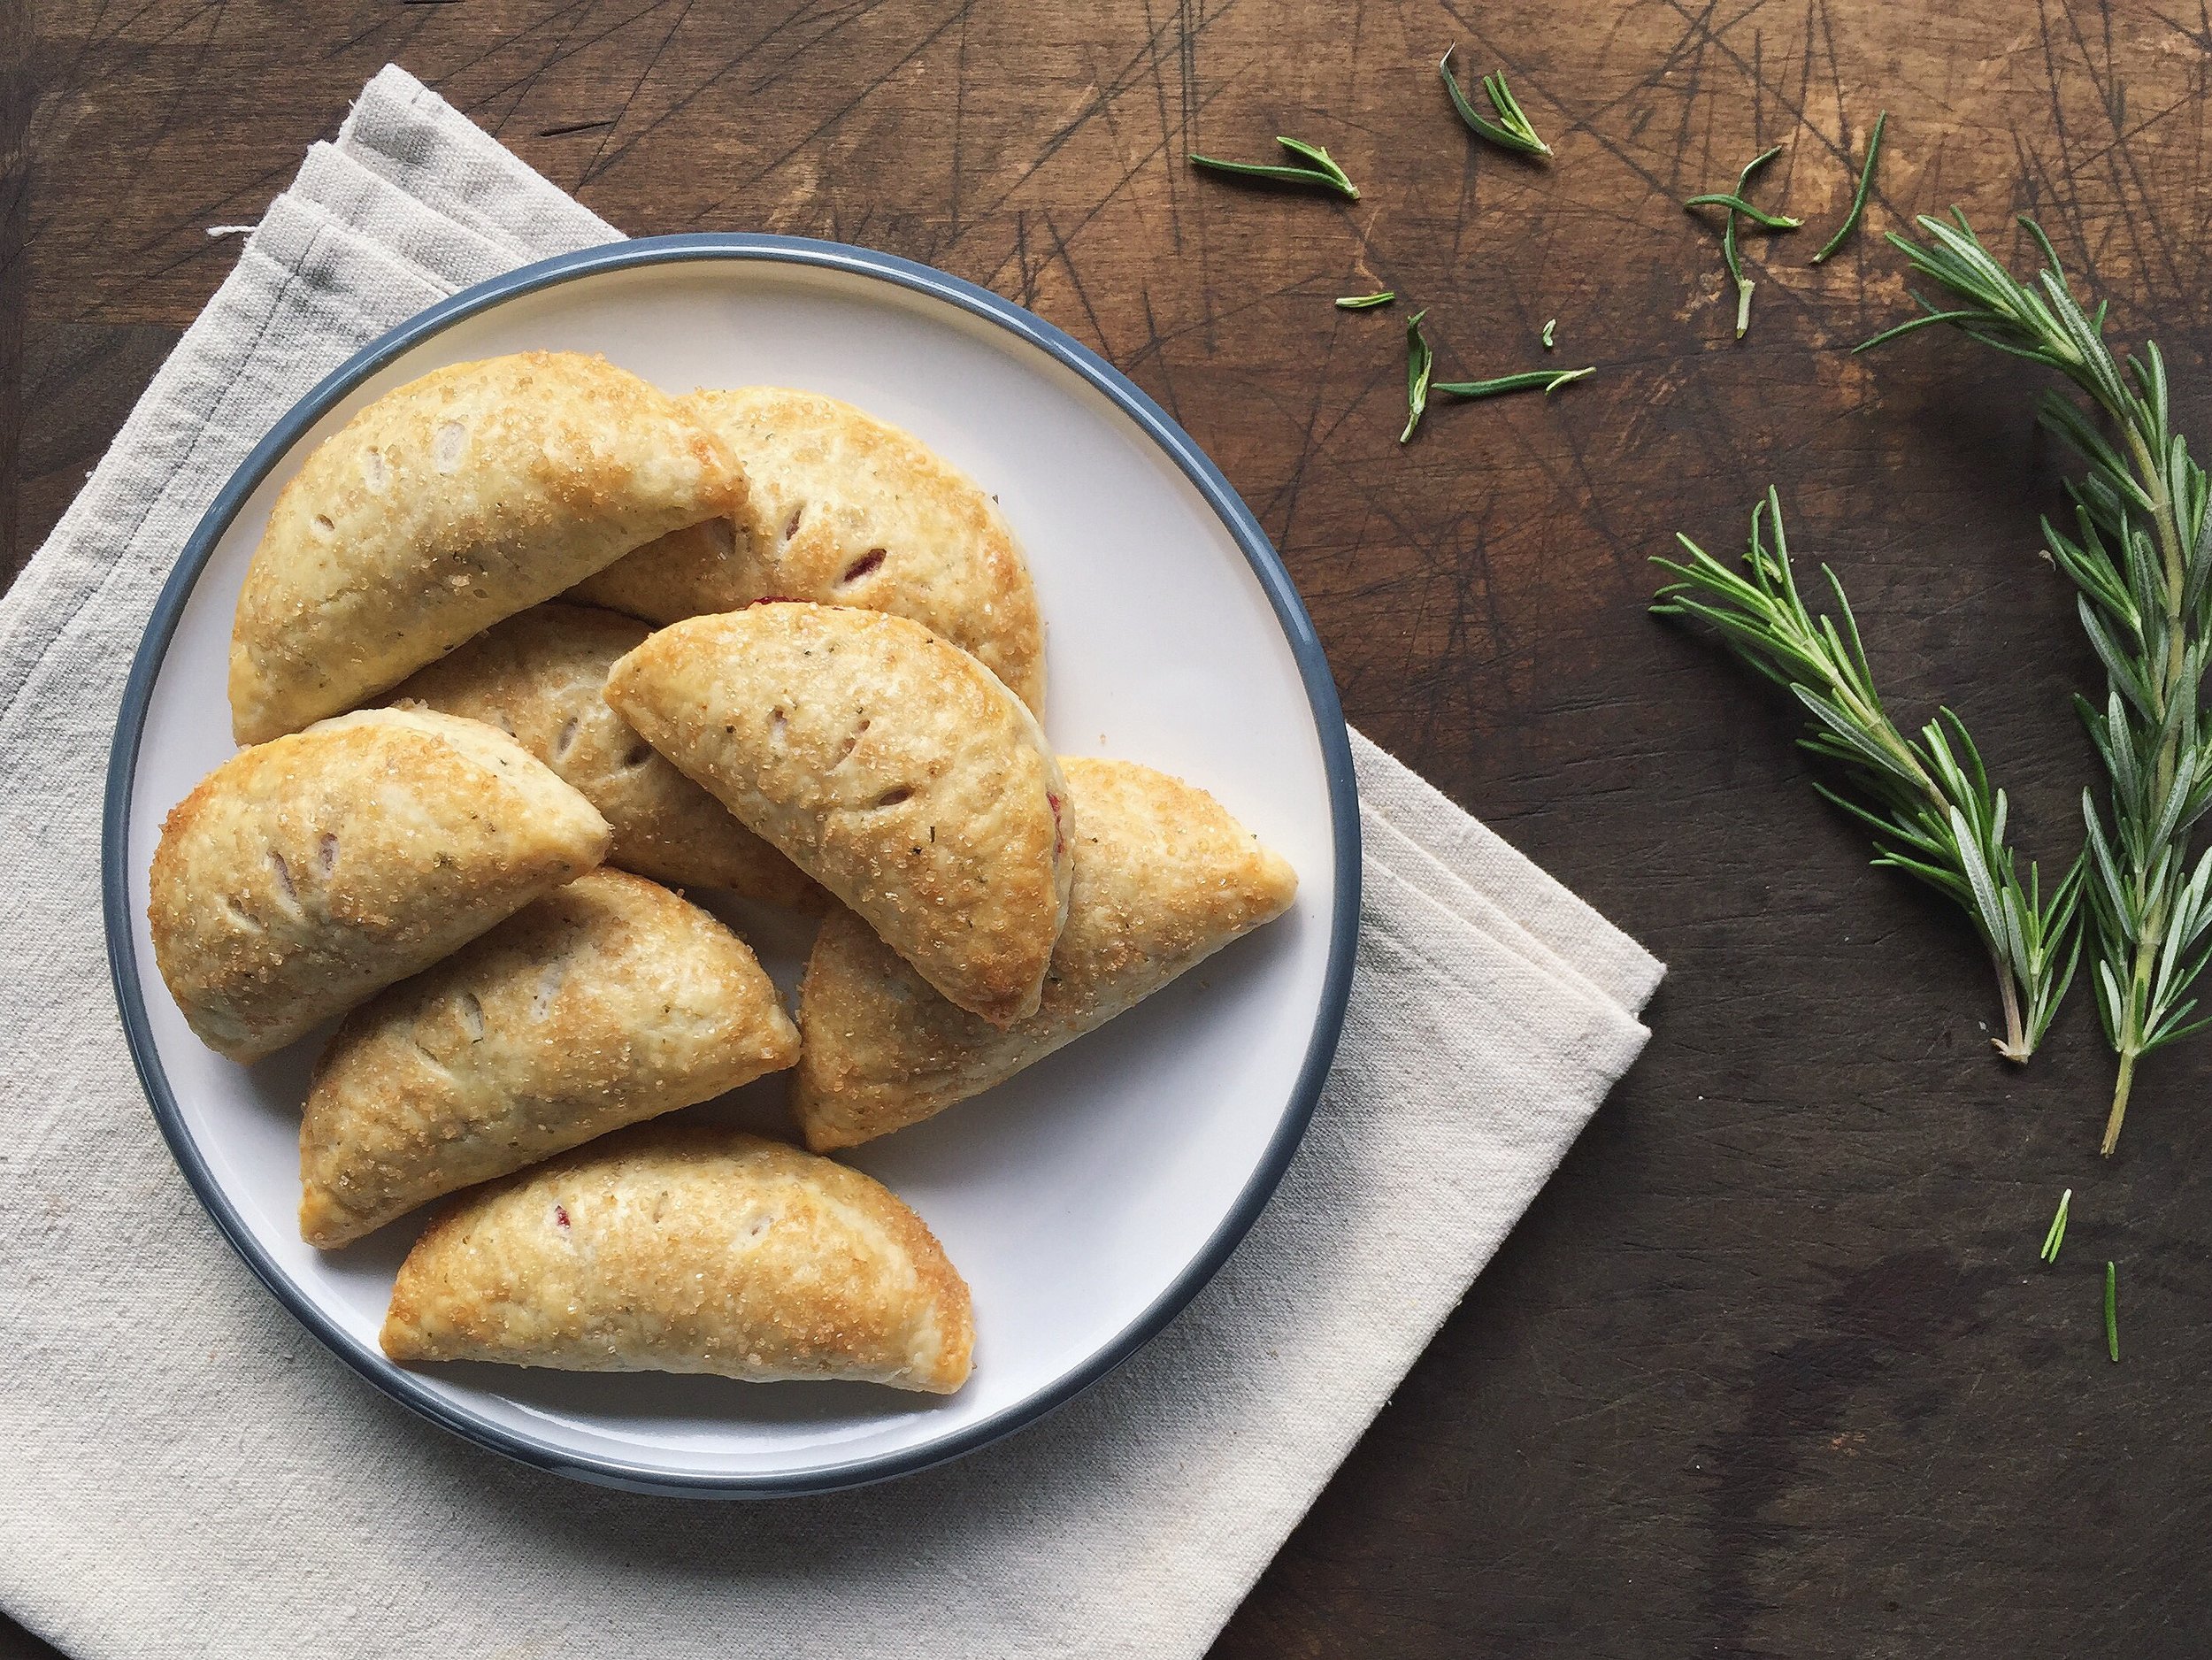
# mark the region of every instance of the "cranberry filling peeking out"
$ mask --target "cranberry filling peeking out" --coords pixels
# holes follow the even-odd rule
[[[557,1226],[564,1230],[570,1228],[572,1223],[564,1205],[557,1203],[555,1210],[555,1218]]]
[[[1056,863],[1064,851],[1064,837],[1062,813],[1062,801],[1056,793],[1048,791],[1048,803],[1055,822],[1056,836],[1053,857]]]
[[[868,549],[863,556],[846,569],[840,580],[840,586],[850,585],[872,573],[882,565],[887,557],[887,549],[879,547]]]

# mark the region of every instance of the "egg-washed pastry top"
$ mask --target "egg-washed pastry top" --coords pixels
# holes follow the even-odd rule
[[[605,821],[591,804],[504,734],[481,723],[422,711],[371,710],[336,719],[239,753],[211,773],[167,815],[150,869],[149,917],[157,968],[193,1030],[211,1047],[238,1061],[257,1060],[388,985],[427,966],[534,900],[598,865],[611,839]]]
[[[745,478],[724,445],[654,386],[594,355],[532,351],[444,367],[380,396],[317,448],[278,496],[244,580],[235,612],[228,676],[234,734],[242,744],[260,742],[358,706],[493,623],[557,594],[641,544],[687,525],[744,512]]]
[[[1296,895],[1296,874],[1203,790],[1151,768],[1118,760],[1064,757],[1067,836],[1074,860],[1068,919],[1056,947],[1038,1011],[1003,1031],[946,1002],[849,912],[831,914],[817,937],[801,989],[802,1059],[792,1085],[791,1107],[809,1145],[818,1152],[856,1144],[922,1119],[996,1084],[1114,1018],[1242,934],[1285,912]]]
[[[861,607],[908,617],[979,658],[1041,717],[1044,707],[1043,629],[1027,564],[994,496],[910,434],[833,397],[779,386],[695,392],[682,406],[726,443],[747,474],[750,490],[743,514],[672,533],[586,579],[576,596],[662,624],[778,598]]]
[[[740,823],[723,805],[660,756],[609,706],[602,694],[612,663],[643,642],[650,629],[634,619],[596,608],[548,602],[506,619],[412,675],[388,696],[395,703],[414,703],[500,726],[583,794],[606,817],[614,834],[608,863],[674,886],[721,888],[766,903],[818,910],[822,891],[778,852]]]
[[[661,630],[614,665],[607,700],[648,741],[855,912],[948,999],[1001,1026],[1034,1012],[1066,908],[1070,866],[1058,818],[1065,786],[1033,716],[984,665],[910,620],[885,614],[804,603],[763,603],[738,612],[690,619]]]
[[[863,1173],[790,1147],[728,1129],[668,1121],[637,1126],[460,1197],[431,1225],[400,1267],[380,1339],[387,1356],[402,1362],[468,1359],[581,1371],[706,1372],[750,1381],[844,1378],[949,1395],[968,1378],[974,1337],[970,1291],[926,1225],[892,1193]]]
[[[800,1042],[772,985],[746,943],[706,911],[641,877],[603,867],[546,895],[426,972],[388,988],[349,1015],[319,1061],[301,1124],[302,1237],[322,1248],[344,1245],[432,1199],[521,1167],[622,1126],[708,1100],[795,1062]]]

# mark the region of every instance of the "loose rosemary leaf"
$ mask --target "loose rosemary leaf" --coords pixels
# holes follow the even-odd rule
[[[1843,788],[1815,788],[1874,833],[1877,865],[1898,869],[1942,893],[1964,911],[1989,952],[1999,988],[2005,1033],[1992,1043],[2008,1060],[2024,1062],[2039,1043],[2073,976],[2081,947],[2077,922],[2085,866],[2078,857],[2045,902],[2034,864],[2024,887],[2006,834],[2008,805],[2004,791],[1992,788],[1983,763],[1962,722],[1947,708],[1913,740],[1896,726],[1881,703],[1847,596],[1833,572],[1822,567],[1836,603],[1834,616],[1816,616],[1800,592],[1790,561],[1778,495],[1771,488],[1754,510],[1743,572],[1724,565],[1685,536],[1677,536],[1688,560],[1655,559],[1678,580],[1659,590],[1655,613],[1706,621],[1747,667],[1791,691],[1813,718],[1803,748],[1839,769]]]
[[[2039,1253],[2039,1259],[2047,1264],[2055,1264],[2067,1230],[2072,1190],[2069,1188],[2062,1192],[2055,1215]]]
[[[1744,273],[1739,250],[1737,221],[1740,213],[1770,232],[1790,232],[1801,227],[1801,220],[1763,211],[1748,202],[1746,193],[1754,176],[1783,150],[1778,143],[1753,158],[1741,171],[1734,192],[1709,193],[1691,197],[1684,204],[1688,211],[1715,205],[1725,208],[1723,233],[1723,250],[1725,266],[1737,291],[1736,337],[1740,340],[1747,333],[1754,284]]]
[[[1740,214],[1763,228],[1780,231],[1793,230],[1801,227],[1802,220],[1787,216],[1770,213],[1759,208],[1737,192],[1700,194],[1686,200],[1685,207],[1721,206],[1728,208],[1732,214]],[[1778,145],[1749,165],[1755,168],[1778,152]]]
[[[1313,145],[1294,138],[1278,135],[1278,143],[1299,158],[1310,168],[1328,179],[1333,186],[1350,199],[1358,199],[1361,194],[1343,169],[1324,147]]]
[[[2198,826],[2212,803],[2212,722],[2206,719],[2204,679],[2212,657],[2212,536],[2208,536],[2208,478],[2173,426],[2166,365],[2154,342],[2122,359],[2102,339],[2106,306],[2085,312],[2047,236],[2032,219],[2020,219],[2046,264],[2032,283],[2014,277],[1955,209],[1952,220],[1921,217],[1922,242],[1891,234],[1915,272],[1946,291],[1946,305],[1916,295],[1924,313],[1869,340],[1859,350],[1937,324],[2056,371],[2088,399],[2088,407],[2047,389],[2039,419],[2085,463],[2085,475],[2069,483],[2075,508],[2070,534],[2047,521],[2042,528],[2052,561],[2078,588],[2078,616],[2108,675],[2105,703],[2078,702],[2108,779],[2103,809],[2085,791],[2086,904],[2095,946],[2093,975],[2101,1022],[2118,1065],[2101,1150],[2109,1155],[2121,1132],[2139,1059],[2204,1027],[2193,988],[2212,954],[2212,853],[2193,847]]]
[[[1509,88],[1502,73],[1484,76],[1480,83],[1496,117],[1494,120],[1484,117],[1463,90],[1450,64],[1456,49],[1455,44],[1445,52],[1437,70],[1448,89],[1455,110],[1470,130],[1489,142],[1517,153],[1549,158],[1554,152],[1534,130],[1520,104]]]
[[[1219,158],[1192,152],[1187,157],[1192,165],[1226,174],[1326,188],[1354,201],[1360,198],[1361,192],[1325,149],[1279,134],[1275,142],[1301,160],[1297,165],[1248,163]]]
[[[1478,381],[1467,382],[1434,382],[1430,390],[1464,399],[1475,399],[1522,391],[1540,389],[1548,396],[1558,388],[1595,373],[1594,365],[1569,371],[1544,370],[1524,372]]]
[[[1847,240],[1861,221],[1875,173],[1876,163],[1886,120],[1886,111],[1879,111],[1870,134],[1868,150],[1860,172],[1853,201],[1844,219],[1829,241],[1812,257],[1811,264],[1824,263]]]
[[[1408,366],[1407,378],[1408,418],[1398,441],[1402,445],[1409,442],[1424,416],[1430,390],[1434,357],[1420,327],[1426,313],[1426,308],[1409,318],[1407,327]]]
[[[1394,302],[1396,296],[1394,291],[1387,289],[1362,296],[1341,296],[1333,301],[1337,309],[1347,311],[1362,311],[1383,306]]]
[[[1555,335],[1558,319],[1555,318],[1547,320],[1542,328],[1540,338],[1543,349],[1548,351],[1555,350]]]
[[[2103,1301],[2103,1316],[2108,1356],[2111,1362],[2116,1364],[2120,1359],[2117,1323],[2116,1264],[2108,1259],[2105,1266]]]

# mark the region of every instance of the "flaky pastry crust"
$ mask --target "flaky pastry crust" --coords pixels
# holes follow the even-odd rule
[[[1068,919],[1055,949],[1038,1012],[1002,1031],[946,1002],[849,912],[833,912],[818,935],[801,989],[802,1061],[792,1080],[791,1106],[810,1147],[818,1151],[858,1144],[926,1118],[990,1087],[1117,1016],[1238,937],[1285,912],[1295,896],[1296,874],[1204,792],[1167,774],[1128,762],[1064,757],[1072,878]]]
[[[641,544],[687,525],[744,511],[745,478],[724,446],[655,387],[593,355],[534,351],[448,366],[384,394],[315,450],[278,496],[246,576],[235,612],[228,676],[234,734],[242,744],[261,742],[362,704],[500,619],[553,596]]]
[[[167,815],[150,873],[149,921],[158,969],[195,1033],[222,1054],[246,1063],[268,1055],[385,987],[421,970],[533,901],[598,865],[611,841],[606,822],[591,804],[504,734],[480,723],[424,711],[372,710],[336,719],[242,752],[211,773]]]
[[[860,1172],[774,1141],[714,1127],[662,1122],[625,1132],[462,1197],[434,1221],[401,1266],[380,1338],[386,1354],[401,1362],[469,1359],[582,1371],[707,1372],[750,1381],[851,1378],[941,1395],[958,1389],[970,1372],[974,1333],[969,1290],[927,1227],[895,1195]]]

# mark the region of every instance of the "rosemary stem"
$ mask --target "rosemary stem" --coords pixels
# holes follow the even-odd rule
[[[2138,478],[2150,485],[2154,492],[2150,517],[2155,529],[2164,580],[2161,599],[2166,631],[2166,649],[2158,687],[2159,701],[2155,716],[2167,728],[2154,760],[2158,799],[2170,789],[2179,762],[2181,730],[2164,720],[2177,696],[2190,694],[2184,684],[2186,663],[2184,610],[2186,574],[2182,538],[2163,471],[2131,421],[2123,429]],[[2149,1007],[2154,971],[2164,945],[2170,915],[2168,887],[2152,900],[2131,964],[2127,1005],[2114,1042],[2119,1061],[2115,1090],[2100,1151],[2108,1157],[2117,1143],[2131,1088],[2135,1066],[2147,1043],[2142,1012]],[[2144,872],[2136,872],[2139,898]]]
[[[1836,687],[1832,693],[1837,703],[1864,728],[1880,749],[1913,779],[1922,795],[1940,812],[1948,806],[1948,799],[1910,745],[1902,739],[1880,707],[1863,697],[1846,682]]]
[[[2156,488],[2151,517],[2157,532],[2165,578],[2163,602],[2167,635],[2160,713],[2162,719],[2181,688],[2185,665],[2183,607],[2185,584],[2185,552],[2160,458],[2155,458],[2131,422],[2125,432],[2138,476]],[[2180,737],[2177,730],[2162,739],[2157,760],[2157,776],[2162,795],[2170,786],[2178,764]]]
[[[1993,943],[1989,949],[2001,995],[2001,1003],[2006,1030],[2004,1041],[1994,1044],[2003,1059],[2024,1064],[2032,1055],[2032,1047],[2027,1039],[2015,978],[2009,964],[2001,949]]]
[[[2133,1048],[2124,1048],[2120,1050],[2116,1089],[2101,1147],[2101,1155],[2109,1157],[2120,1135],[2130,1095],[2138,1053]]]

